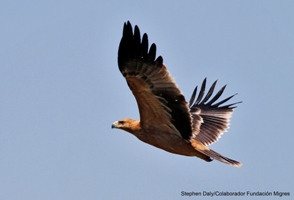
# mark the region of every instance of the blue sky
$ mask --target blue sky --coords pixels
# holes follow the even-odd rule
[[[182,197],[180,192],[227,191],[251,191],[288,192],[294,196],[293,183],[293,126],[294,70],[294,1],[169,1],[148,1],[139,3],[135,1],[4,1],[0,5],[0,199],[184,199],[190,197]],[[211,148],[224,155],[242,162],[244,167],[238,169],[215,161],[207,163],[197,158],[186,157],[170,154],[143,143],[128,133],[110,128],[113,121],[126,117],[139,118],[136,102],[117,66],[117,51],[122,32],[123,23],[128,20],[134,25],[138,25],[142,33],[148,32],[150,43],[157,43],[157,55],[162,55],[165,63],[186,97],[189,98],[195,86],[200,84],[206,76],[209,84],[218,79],[217,89],[228,83],[224,96],[239,93],[230,102],[243,101],[234,112],[230,129]],[[239,199],[253,199],[245,196]],[[279,199],[272,196],[265,199]],[[219,199],[227,199],[224,197],[213,197]],[[202,197],[191,197],[196,200]]]

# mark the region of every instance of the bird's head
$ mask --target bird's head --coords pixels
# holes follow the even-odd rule
[[[112,128],[122,129],[123,130],[129,132],[133,134],[135,130],[136,131],[140,129],[140,122],[139,120],[135,120],[128,118],[124,118],[126,119],[119,120],[114,122],[111,127]]]

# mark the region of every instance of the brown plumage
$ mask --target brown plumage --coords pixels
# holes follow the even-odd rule
[[[205,95],[206,78],[203,82],[196,100],[197,86],[195,89],[189,102],[188,103],[164,64],[161,56],[156,58],[156,45],[152,44],[148,52],[148,37],[146,32],[141,39],[139,28],[135,25],[134,34],[130,22],[124,23],[123,35],[119,46],[118,55],[118,66],[132,92],[136,99],[140,114],[140,120],[135,120],[127,118],[113,123],[111,128],[116,128],[124,130],[132,134],[142,141],[156,147],[172,153],[188,156],[196,156],[206,161],[211,161],[215,159],[221,162],[238,167],[243,166],[240,162],[224,157],[211,149],[207,146],[217,141],[221,134],[229,128],[229,124],[235,103],[227,105],[222,105],[234,96],[233,95],[217,103],[216,102],[223,92],[226,86],[221,88],[215,96],[210,100],[216,84],[216,80]]]

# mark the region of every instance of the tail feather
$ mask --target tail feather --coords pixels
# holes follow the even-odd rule
[[[213,159],[217,160],[223,163],[237,167],[241,167],[242,165],[243,164],[239,162],[223,156],[216,152],[210,149],[204,150],[198,149],[196,150],[212,158]]]

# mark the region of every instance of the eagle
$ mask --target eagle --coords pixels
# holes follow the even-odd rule
[[[135,136],[140,140],[148,144],[171,153],[187,156],[195,156],[205,161],[209,162],[215,159],[223,163],[237,167],[241,167],[242,163],[226,157],[212,150],[208,146],[217,141],[224,132],[229,128],[230,120],[233,110],[239,102],[223,105],[236,94],[217,102],[227,85],[223,86],[214,96],[213,94],[217,81],[214,82],[205,96],[206,81],[206,77],[203,81],[197,96],[197,85],[188,103],[182,93],[164,64],[162,56],[156,57],[156,46],[153,42],[149,49],[148,40],[148,36],[144,32],[142,40],[138,26],[134,26],[134,32],[130,21],[124,23],[123,32],[118,51],[118,66],[136,100],[140,115],[140,120],[125,118],[114,122],[111,127],[123,130],[128,132]]]

